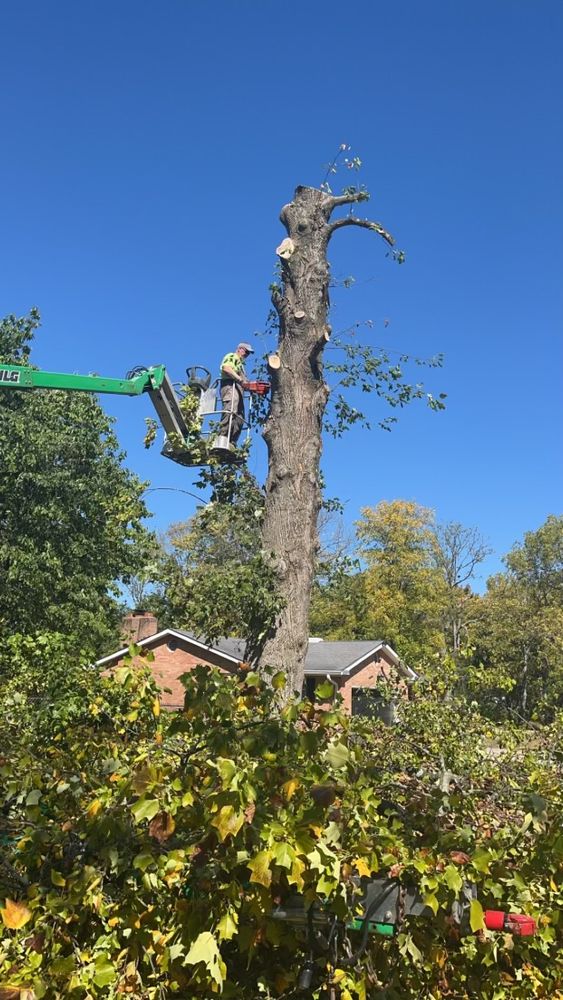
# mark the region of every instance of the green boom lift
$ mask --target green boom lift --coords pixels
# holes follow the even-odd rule
[[[0,389],[13,390],[49,389],[76,392],[102,393],[135,397],[147,392],[166,435],[166,440],[161,454],[184,466],[197,466],[209,463],[209,455],[222,462],[241,462],[240,453],[230,442],[228,437],[214,438],[209,443],[208,454],[200,448],[200,442],[194,441],[194,431],[188,427],[183,415],[179,398],[164,365],[136,369],[123,379],[107,378],[96,375],[83,375],[41,371],[27,366],[0,364]],[[211,377],[205,368],[188,369],[188,385],[197,395],[199,402],[197,416],[200,426],[204,417],[214,414],[221,415],[221,411],[216,409],[216,386],[211,384]],[[267,387],[267,383],[248,383],[249,390],[263,395]],[[201,434],[201,441],[211,436]]]

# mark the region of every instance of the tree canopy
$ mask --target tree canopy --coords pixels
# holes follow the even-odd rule
[[[140,563],[146,532],[142,521],[148,512],[143,499],[144,484],[126,468],[110,420],[93,396],[79,393],[37,391],[0,392],[0,462],[3,471],[0,494],[0,622],[5,632],[28,634],[46,630],[76,637],[77,645],[99,652],[113,636],[120,613],[118,581],[126,581]],[[25,318],[8,317],[0,323],[0,361],[30,364],[32,341],[40,319],[34,309]]]

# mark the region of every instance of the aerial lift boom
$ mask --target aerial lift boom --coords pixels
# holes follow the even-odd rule
[[[135,396],[147,393],[154,407],[167,438],[163,451],[165,456],[186,466],[205,464],[199,455],[193,455],[193,433],[187,425],[180,406],[180,401],[164,365],[158,365],[139,369],[124,379],[107,378],[96,375],[83,375],[42,371],[26,366],[0,364],[0,389],[26,390],[42,389]],[[199,416],[203,417],[215,413],[215,391],[210,385],[210,378],[200,385],[196,379],[196,387],[200,394]],[[238,460],[236,450],[224,440],[220,449],[215,448],[216,458],[222,461]],[[252,386],[266,386],[266,383],[251,383]],[[264,393],[264,389],[253,388],[254,392]]]

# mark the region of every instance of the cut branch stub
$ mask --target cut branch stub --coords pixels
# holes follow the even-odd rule
[[[288,260],[292,255],[295,252],[296,246],[293,240],[289,237],[284,239],[280,245],[276,249],[276,253],[281,259]]]
[[[270,369],[274,370],[278,370],[280,367],[281,361],[278,353],[273,353],[268,356],[267,360],[267,364]]]

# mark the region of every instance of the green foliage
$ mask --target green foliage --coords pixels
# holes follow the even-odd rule
[[[120,612],[115,581],[127,579],[136,569],[140,543],[146,535],[141,519],[148,513],[142,499],[143,484],[125,468],[111,422],[93,396],[57,391],[0,392],[0,463],[3,472],[0,493],[0,623],[4,631],[32,635],[43,629],[75,636],[77,648],[88,645],[94,652],[103,648],[114,635]],[[7,318],[0,325],[0,360],[27,363],[33,334],[40,321],[36,310],[23,319]]]
[[[444,648],[441,616],[445,600],[445,587],[442,574],[435,564],[436,541],[433,512],[412,502],[395,500],[391,502],[382,501],[376,508],[364,508],[357,526],[358,538],[368,567],[365,577],[365,585],[371,634],[389,642],[409,664],[418,670]]]
[[[515,545],[505,558],[507,572],[493,577],[488,581],[487,592],[482,602],[482,611],[473,631],[478,667],[474,696],[480,698],[480,690],[486,688],[488,710],[498,713],[504,709],[540,720],[552,719],[556,711],[563,708],[563,518],[551,515],[537,531],[526,533],[523,543]]]
[[[352,574],[341,574],[327,584],[317,583],[313,589],[310,614],[310,631],[312,635],[333,640],[355,640],[369,638],[371,626],[368,597],[366,591],[366,573],[357,572]]]
[[[386,350],[374,351],[371,346],[341,338],[334,338],[333,346],[343,353],[342,361],[330,361],[325,364],[326,370],[340,376],[337,387],[359,390],[363,393],[374,393],[393,409],[404,407],[414,400],[424,399],[432,410],[445,410],[445,394],[441,393],[438,398],[427,392],[421,382],[412,384],[404,379],[404,365],[411,362],[419,366],[434,368],[442,366],[443,360],[441,355],[425,360],[402,355],[394,361]],[[356,422],[370,429],[369,421],[364,413],[350,403],[344,395],[333,391],[331,409],[325,421],[325,429],[335,437],[339,437]],[[389,430],[396,417],[388,416],[378,422],[382,429]]]
[[[235,636],[257,642],[271,625],[279,606],[275,583],[275,575],[261,546],[260,532],[264,502],[263,492],[249,472],[236,470],[229,466],[218,466],[202,471],[199,486],[212,488],[211,500],[189,520],[172,526],[166,535],[167,551],[162,560],[160,575],[164,582],[159,602],[151,601],[161,621],[191,630],[211,641],[223,636]]]
[[[419,997],[494,1000],[560,996],[563,986],[562,949],[563,862],[560,727],[530,734],[484,722],[459,705],[406,704],[395,727],[346,719],[335,704],[325,709],[295,702],[278,714],[271,686],[252,673],[229,676],[201,667],[186,677],[186,710],[163,719],[154,688],[144,672],[125,665],[113,679],[97,680],[104,690],[83,702],[83,716],[71,727],[57,723],[41,754],[11,733],[0,762],[2,784],[0,820],[5,849],[0,871],[0,916],[6,928],[0,946],[0,982],[50,1000],[71,996],[105,1000],[125,994],[145,1000],[222,995],[246,1000],[294,993],[299,967],[308,955],[307,930],[272,919],[276,904],[296,890],[345,921],[355,915],[356,878],[382,872],[419,886],[430,913],[402,921],[394,938],[373,937],[356,967],[339,964],[347,950],[341,937],[333,959],[321,947],[315,955],[315,991],[330,980],[338,985],[344,1000],[414,1000]],[[531,940],[483,931],[482,911],[486,908],[522,910],[539,918],[539,935]],[[476,933],[459,938],[448,917],[463,881],[475,884],[479,895],[469,917]],[[358,936],[350,930],[350,947],[357,948]],[[122,703],[108,714],[103,705]]]

